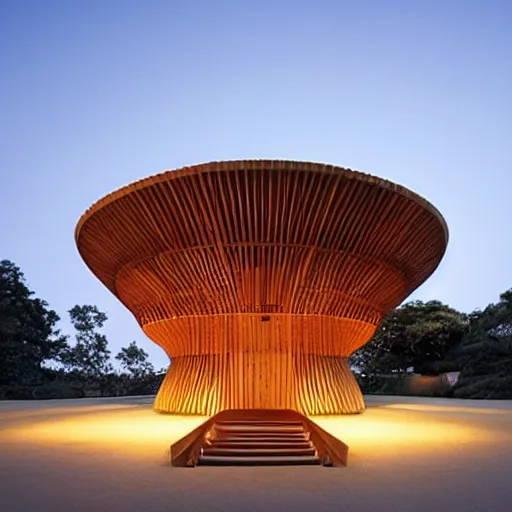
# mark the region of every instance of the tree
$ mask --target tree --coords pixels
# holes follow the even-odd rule
[[[128,347],[122,348],[120,352],[116,355],[116,359],[120,361],[123,369],[136,378],[154,374],[154,367],[148,360],[148,354],[143,349],[138,347],[135,341],[132,341]]]
[[[7,386],[39,383],[44,377],[44,363],[53,360],[59,360],[67,346],[66,337],[62,335],[56,327],[59,317],[56,312],[48,308],[48,304],[44,300],[33,297],[34,293],[27,287],[23,273],[14,263],[8,260],[2,260],[0,264],[0,385]]]
[[[411,371],[422,373],[439,373],[441,364],[447,361],[448,355],[453,348],[460,343],[467,329],[467,321],[465,315],[438,301],[431,301],[424,303],[420,301],[414,301],[406,304],[392,311],[384,320],[371,341],[354,354],[351,363],[365,376],[373,376],[393,373],[398,375]]]
[[[467,334],[460,345],[454,352],[454,356],[457,360],[461,370],[461,374],[454,392],[454,396],[464,398],[476,398],[499,399],[512,398],[512,289],[501,294],[499,303],[488,305],[482,312],[478,310],[469,315],[469,326]]]
[[[66,362],[69,369],[80,374],[84,377],[88,378],[93,377],[98,377],[112,372],[112,367],[109,361],[110,356],[110,352],[107,347],[108,343],[106,336],[97,331],[102,328],[107,319],[107,315],[99,311],[96,306],[88,305],[80,306],[76,305],[69,311],[70,319],[76,331],[75,338],[76,342],[74,346],[70,348],[66,357]]]

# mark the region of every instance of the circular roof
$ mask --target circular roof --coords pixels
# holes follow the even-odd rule
[[[320,302],[299,300],[293,294],[329,293],[340,302],[353,300],[370,305],[379,315],[396,306],[434,271],[444,254],[448,240],[448,229],[442,216],[432,204],[410,190],[386,180],[345,168],[315,163],[272,160],[243,160],[207,163],[166,172],[140,180],[109,194],[89,208],[79,220],[75,234],[79,252],[93,273],[141,319],[153,307],[164,308],[160,316],[235,312],[240,306],[240,300],[220,301],[218,307],[195,306],[197,297],[207,288],[210,295],[217,293],[233,295],[244,285],[240,277],[248,267],[271,266],[274,270],[266,275],[265,282],[278,279],[281,292],[275,292],[272,300],[279,301],[286,312],[304,313]],[[278,267],[301,276],[290,289],[276,271]],[[342,309],[336,309],[331,301],[324,309],[315,306],[313,313],[344,315]]]

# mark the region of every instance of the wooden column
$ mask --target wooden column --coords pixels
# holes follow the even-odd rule
[[[156,410],[167,413],[211,415],[225,409],[244,408],[294,409],[309,415],[358,413],[364,411],[364,403],[358,386],[346,362],[354,338],[371,337],[375,326],[339,318],[308,315],[266,314],[243,314],[182,318],[145,326],[145,331],[151,337],[159,340],[173,360],[154,404]]]

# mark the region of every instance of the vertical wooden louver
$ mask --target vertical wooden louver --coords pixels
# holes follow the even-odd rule
[[[369,340],[384,315],[401,302],[435,270],[445,252],[448,236],[446,224],[437,210],[421,197],[391,182],[343,168],[320,164],[284,161],[230,161],[198,165],[150,177],[123,188],[96,203],[81,217],[76,230],[77,247],[88,266],[134,315],[146,334],[166,351],[173,361],[153,406],[161,412],[210,415],[227,408],[293,408],[305,414],[333,414],[361,412],[364,408],[363,398],[347,364],[347,356]]]

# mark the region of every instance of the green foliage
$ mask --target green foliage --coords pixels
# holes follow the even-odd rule
[[[27,287],[23,273],[15,264],[7,260],[2,260],[0,264],[0,386],[32,384],[40,382],[44,372],[43,364],[51,360],[60,360],[67,344],[65,336],[61,335],[56,326],[59,318],[55,311],[49,309],[46,302],[38,298],[33,298],[33,292]]]
[[[446,361],[447,356],[451,349],[461,342],[467,328],[467,322],[463,314],[438,301],[431,301],[424,303],[420,301],[407,303],[391,312],[384,320],[371,341],[354,354],[351,360],[351,364],[356,367],[364,378],[371,379],[383,374],[395,374],[400,375],[406,373],[410,370],[420,373],[436,373],[438,365]]]
[[[401,393],[407,388],[401,380],[408,370],[425,375],[437,375],[444,372],[460,371],[459,379],[453,390],[442,392],[458,398],[484,398],[489,399],[512,398],[512,289],[500,295],[500,301],[487,307],[482,311],[478,310],[468,315],[464,315],[436,301],[407,303],[388,315],[370,343],[355,353],[350,362],[360,371],[358,379],[364,391],[372,393]]]
[[[500,294],[500,301],[496,304],[491,304],[482,311],[477,311],[469,315],[469,327],[467,335],[458,348],[454,352],[454,356],[461,366],[461,373],[458,383],[454,390],[454,396],[464,398],[512,398],[512,289]]]
[[[33,388],[32,394],[34,399],[67,399],[82,398],[84,395],[83,388],[80,382],[56,381],[48,382],[40,386]]]
[[[128,347],[123,347],[120,352],[116,355],[116,359],[120,361],[123,369],[134,377],[138,378],[150,374],[154,374],[154,367],[148,360],[148,354],[143,349],[138,347],[135,341],[132,341]]]
[[[126,396],[156,394],[165,376],[165,373],[157,373],[159,374],[149,373],[141,376],[135,377],[124,374],[117,376],[118,380],[118,388],[117,386],[118,393]]]
[[[69,311],[70,319],[76,331],[75,338],[76,342],[74,346],[68,349],[65,359],[65,363],[69,370],[80,374],[87,378],[96,377],[107,374],[113,371],[112,366],[109,361],[110,353],[106,336],[97,331],[102,328],[107,319],[106,314],[99,311],[97,306],[87,305],[80,306],[76,305]]]
[[[111,365],[107,338],[101,331],[107,319],[107,315],[91,305],[75,306],[68,312],[75,331],[75,344],[70,348],[66,336],[61,335],[56,327],[59,317],[43,300],[36,298],[27,286],[22,272],[14,263],[6,260],[0,262],[0,399],[27,399],[76,398],[86,396],[122,396],[130,394],[154,394],[163,378],[163,374],[155,375],[153,366],[148,360],[148,354],[133,342],[127,348],[123,348],[117,357],[128,374],[115,374]],[[52,370],[48,363],[54,363]]]
[[[504,375],[490,374],[492,375],[483,376],[476,378],[468,379],[464,379],[457,385],[453,391],[453,397],[457,398],[480,399],[512,399],[512,375]]]

